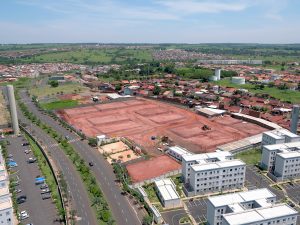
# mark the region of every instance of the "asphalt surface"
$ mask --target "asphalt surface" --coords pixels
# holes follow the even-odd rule
[[[13,155],[13,159],[18,163],[18,167],[11,169],[18,172],[14,176],[18,177],[19,181],[19,185],[15,188],[23,190],[19,194],[18,192],[17,196],[26,195],[28,200],[24,203],[18,205],[19,211],[26,210],[30,217],[22,221],[23,224],[31,223],[41,225],[61,224],[54,221],[59,218],[55,205],[51,199],[42,200],[39,186],[35,185],[35,179],[37,175],[42,175],[38,167],[37,163],[28,164],[27,161],[29,157],[33,157],[32,153],[26,155],[24,152],[25,149],[31,148],[27,146],[22,146],[23,141],[23,137],[7,137],[7,139],[12,144],[7,145],[8,153]]]
[[[207,212],[207,199],[194,199],[193,201],[189,200],[190,201],[185,201],[184,203],[187,207],[190,213],[197,223],[200,224],[205,223],[207,220],[206,216]]]
[[[61,148],[57,145],[56,141],[40,128],[33,124],[26,118],[25,118],[18,108],[18,116],[20,121],[29,125],[30,132],[36,139],[40,141],[45,149],[51,153],[51,157],[59,171],[61,171],[66,182],[68,187],[68,191],[71,198],[72,209],[76,211],[77,220],[76,224],[81,225],[96,225],[97,221],[95,213],[91,206],[91,203],[88,197],[88,194],[83,183],[79,174],[70,159],[66,156]]]
[[[141,224],[142,218],[142,213],[136,211],[129,201],[125,196],[121,195],[121,189],[115,181],[116,179],[115,175],[111,166],[98,151],[91,147],[85,142],[81,141],[78,135],[70,131],[63,127],[56,121],[48,115],[41,112],[35,105],[25,91],[20,92],[20,96],[29,109],[42,121],[50,126],[59,133],[64,136],[68,136],[70,143],[86,162],[93,162],[94,166],[91,169],[100,185],[105,197],[107,200],[112,213],[115,220],[118,225],[136,225]]]
[[[180,225],[181,223],[180,224],[180,219],[183,217],[187,217],[187,214],[184,209],[180,209],[178,210],[174,210],[163,212],[161,213],[166,223],[170,225]],[[190,223],[186,223],[185,225],[190,225]]]
[[[267,188],[274,193],[277,197],[277,201],[284,199],[284,193],[280,190],[270,187],[270,184],[272,184],[272,181],[263,175],[261,174],[259,174],[259,170],[257,167],[253,166],[247,166],[246,171],[246,181],[245,186],[250,190],[260,188]]]

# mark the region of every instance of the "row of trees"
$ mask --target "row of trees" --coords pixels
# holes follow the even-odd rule
[[[71,144],[69,144],[67,140],[60,135],[53,129],[49,126],[41,122],[33,113],[29,111],[24,103],[19,103],[21,109],[26,117],[46,132],[53,138],[57,141],[60,146],[71,160],[79,173],[84,183],[87,188],[92,204],[96,211],[97,217],[100,223],[104,223],[110,225],[114,224],[115,222],[111,214],[107,203],[99,186],[96,181],[94,176],[85,162],[80,156],[74,149]]]

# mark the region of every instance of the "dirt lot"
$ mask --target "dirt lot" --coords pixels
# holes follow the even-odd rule
[[[126,150],[128,151],[117,152],[119,153],[111,154],[107,159],[107,161],[111,164],[113,160],[117,161],[120,160],[121,162],[125,162],[139,158],[141,156],[136,155],[132,150]]]
[[[125,101],[103,104],[99,104],[92,106],[69,109],[58,112],[61,117],[78,129],[83,131],[88,136],[93,137],[97,135],[104,134],[110,137],[127,137],[146,149],[150,155],[156,155],[161,154],[156,150],[158,142],[151,139],[152,136],[160,137],[167,136],[176,144],[186,148],[193,152],[198,153],[209,152],[215,150],[216,146],[228,143],[234,141],[266,131],[266,129],[256,125],[232,118],[228,116],[217,118],[211,120],[207,118],[186,110],[168,104],[146,99],[137,98]],[[202,130],[203,125],[209,126],[210,130]]]
[[[10,117],[9,112],[7,108],[6,103],[3,96],[2,91],[2,89],[0,89],[0,126],[8,127],[7,126],[9,122],[10,124]]]
[[[106,154],[111,154],[127,150],[128,148],[129,150],[129,147],[121,141],[119,141],[114,143],[113,143],[101,146],[100,148],[99,146],[99,150],[101,154],[108,153]]]
[[[171,171],[177,170],[181,168],[181,164],[180,164],[166,155],[162,155],[162,156],[155,157],[149,160],[136,163],[128,165],[126,167],[130,176],[131,177],[133,182],[138,182],[153,178],[158,177]]]

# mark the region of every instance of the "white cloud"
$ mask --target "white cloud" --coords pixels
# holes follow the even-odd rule
[[[187,0],[183,1],[175,0],[174,1],[170,0],[165,0],[167,1],[157,1],[157,3],[161,5],[166,7],[171,10],[181,12],[186,14],[201,13],[218,13],[226,11],[240,11],[245,10],[248,6],[249,5],[244,2],[238,2],[210,1],[205,1]]]

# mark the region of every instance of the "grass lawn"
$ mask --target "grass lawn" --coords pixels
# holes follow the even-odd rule
[[[37,159],[38,164],[43,176],[46,178],[46,182],[48,185],[51,191],[52,198],[55,203],[57,208],[60,213],[62,209],[60,196],[59,196],[57,184],[56,184],[54,176],[44,156],[41,151],[41,150],[34,141],[35,140],[31,139],[28,135],[25,135],[26,138],[30,144],[31,149],[34,155]]]
[[[74,107],[78,105],[78,101],[76,100],[59,100],[61,101],[56,101],[49,103],[42,103],[41,106],[43,108],[46,110],[54,110],[67,108]]]
[[[260,149],[254,149],[250,150],[236,154],[235,157],[235,158],[240,159],[246,163],[248,165],[254,165],[260,162],[262,154]]]
[[[64,94],[79,93],[84,91],[88,89],[88,88],[76,83],[70,83],[68,84],[61,84],[57,87],[52,87],[49,85],[42,87],[40,87],[34,88],[29,91],[31,95],[34,95],[38,97],[39,98],[50,97],[59,94]]]
[[[147,194],[150,201],[150,202],[154,203],[152,202],[160,202],[160,201],[156,193],[154,188],[154,184],[149,184],[142,187],[144,188],[144,189]]]
[[[222,79],[222,80],[215,82],[214,83],[221,86],[228,87],[241,88],[246,89],[253,93],[257,93],[261,94],[265,93],[268,94],[273,97],[282,101],[289,101],[293,103],[300,103],[300,93],[299,91],[287,90],[281,90],[275,87],[265,87],[263,90],[255,89],[255,85],[249,84],[240,85],[231,83],[230,79]]]

